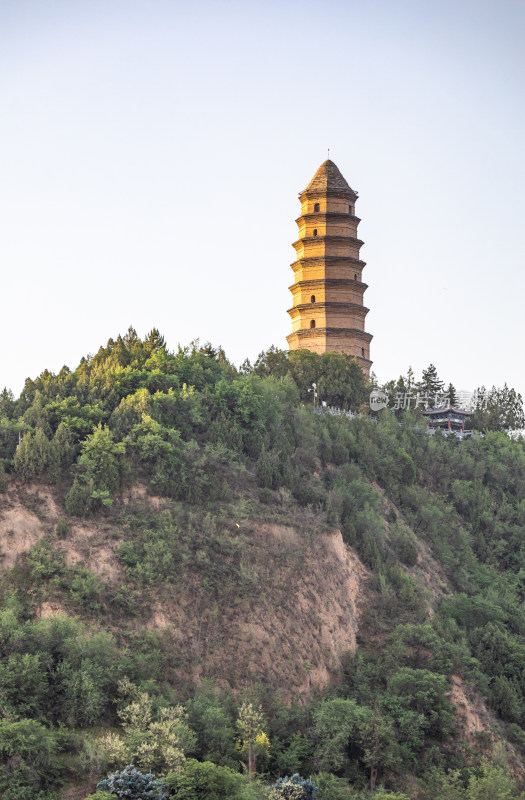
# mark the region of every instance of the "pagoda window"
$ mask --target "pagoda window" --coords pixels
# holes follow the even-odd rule
[[[314,206],[314,212],[319,212],[320,210],[320,205],[319,203],[315,203]]]
[[[311,303],[315,303],[316,301],[315,295],[312,295],[311,298]]]
[[[357,280],[357,274],[354,274],[354,280],[358,281]]]
[[[314,229],[313,232],[313,236],[316,237],[317,237],[318,234],[317,229]]]
[[[311,320],[310,323],[310,328],[315,328],[316,325],[315,320]]]
[[[362,353],[362,357],[365,357],[365,352],[364,348],[361,348]]]

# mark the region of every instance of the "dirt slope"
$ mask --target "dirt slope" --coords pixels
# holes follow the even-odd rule
[[[144,617],[129,622],[130,628],[144,627],[160,631],[169,638],[174,652],[173,669],[182,682],[211,677],[237,688],[259,681],[282,689],[285,696],[308,695],[315,689],[327,685],[336,674],[341,653],[355,650],[360,611],[366,601],[369,575],[357,556],[347,549],[339,532],[308,534],[292,526],[275,524],[259,519],[243,523],[239,533],[248,542],[243,562],[252,579],[254,588],[248,600],[234,607],[212,601],[198,581],[190,579],[179,586],[152,590]],[[51,489],[37,485],[23,488],[13,483],[0,505],[0,566],[8,569],[46,534],[53,535],[58,519],[66,516],[64,508]],[[69,519],[71,531],[66,540],[53,537],[53,547],[64,552],[65,565],[86,567],[105,581],[120,582],[124,577],[114,552],[126,534],[102,517],[85,522]],[[46,618],[67,610],[67,598],[50,597],[40,603],[37,613]],[[158,507],[159,503],[135,492],[132,500]]]

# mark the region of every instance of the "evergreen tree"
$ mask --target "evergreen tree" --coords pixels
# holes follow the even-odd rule
[[[62,478],[66,476],[74,460],[75,450],[71,433],[65,424],[61,421],[50,444],[49,452],[48,475],[50,480],[55,483],[59,482]]]
[[[144,340],[144,346],[145,352],[150,356],[153,352],[166,349],[166,343],[165,338],[161,334],[157,328],[153,328],[146,336]]]
[[[29,481],[44,473],[49,463],[51,452],[50,442],[45,435],[42,428],[38,427],[33,435],[28,431],[23,437],[14,455],[13,462],[15,470],[19,476],[25,481]]]
[[[454,408],[458,400],[456,390],[452,383],[449,384],[446,390],[446,396],[451,406]]]
[[[438,394],[443,393],[444,387],[444,382],[438,376],[436,367],[431,363],[422,373],[421,381],[417,385],[417,390],[421,393],[429,395],[434,398]]]
[[[493,387],[489,393],[483,385],[476,391],[477,402],[475,413],[471,420],[471,427],[487,431],[507,430],[514,431],[525,429],[525,419],[522,396],[514,389],[505,384],[503,388]]]
[[[12,391],[7,389],[5,386],[0,395],[0,417],[4,416],[4,417],[11,419],[15,412],[15,401],[14,396]]]

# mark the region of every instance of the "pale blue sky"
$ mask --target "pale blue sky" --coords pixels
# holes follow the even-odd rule
[[[525,2],[379,0],[336,2],[183,2],[160,0],[0,2],[0,193],[2,289],[0,380],[18,394],[26,377],[70,365],[132,324],[141,335],[157,325],[173,348],[196,337],[221,345],[237,365],[273,344],[286,348],[294,251],[298,197],[328,153],[361,196],[357,204],[368,288],[365,296],[375,373],[383,380],[435,363],[441,376],[462,389],[505,381],[525,392],[521,352],[525,338],[523,228],[525,181],[524,66]]]

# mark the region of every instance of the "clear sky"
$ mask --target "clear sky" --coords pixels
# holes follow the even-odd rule
[[[0,5],[0,262],[1,266],[0,383],[19,393],[26,377],[71,366],[132,324],[141,335],[158,326],[172,349],[197,337],[222,346],[236,365],[274,344],[284,349],[291,324],[285,310],[290,307],[298,196],[328,153],[360,196],[357,204],[368,288],[365,295],[375,372],[382,381],[396,377],[411,365],[417,374],[431,362],[460,390],[507,382],[525,394],[522,351],[525,338],[523,225],[525,185],[525,2],[497,0],[316,0],[193,0],[1,0]]]

